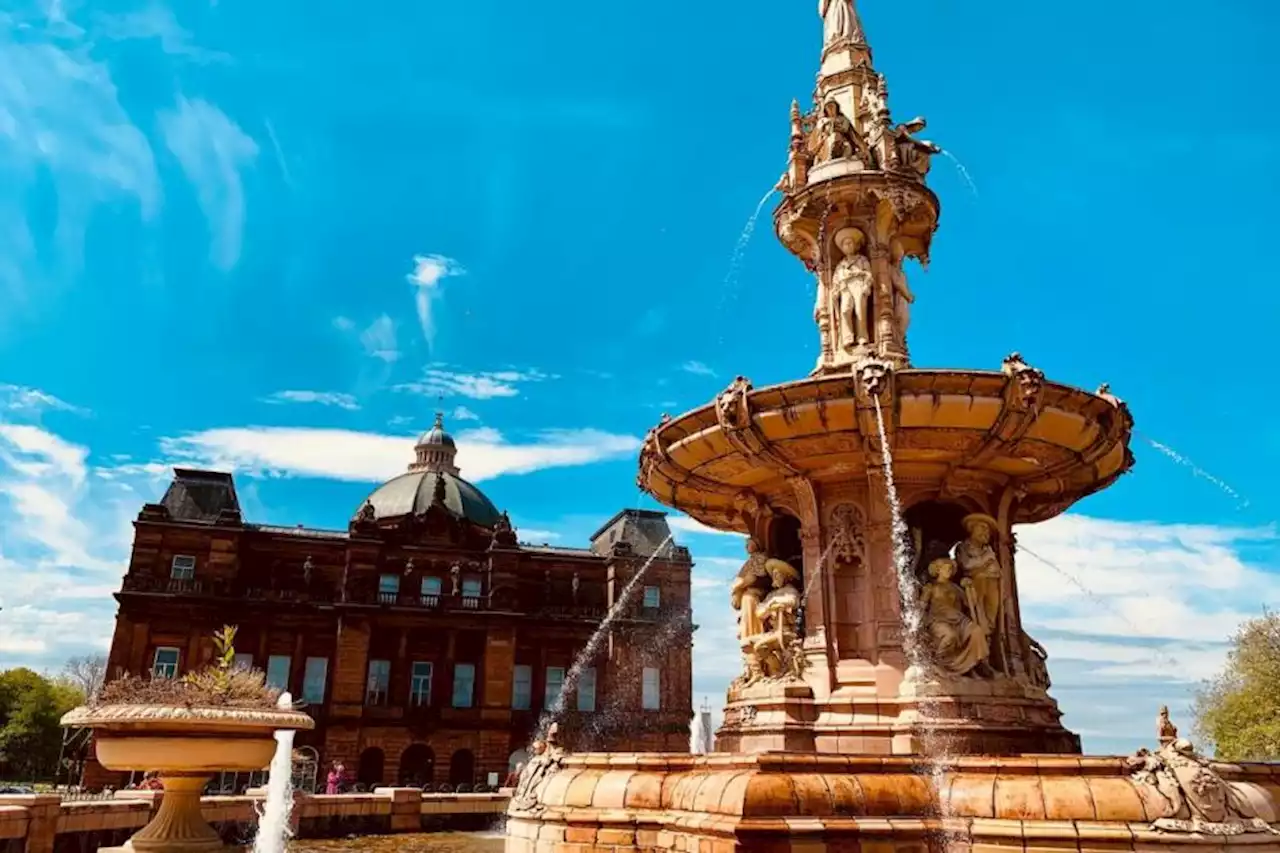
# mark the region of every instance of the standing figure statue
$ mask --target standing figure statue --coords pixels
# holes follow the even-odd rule
[[[874,278],[869,260],[862,251],[865,241],[864,233],[855,228],[843,228],[835,234],[834,242],[842,257],[832,275],[832,297],[835,303],[835,315],[838,319],[837,341],[840,347],[847,349],[869,342],[871,302],[874,286]]]
[[[865,41],[854,5],[853,0],[819,0],[819,12],[823,20],[823,42],[824,48],[838,43],[847,42],[861,43]]]
[[[866,82],[861,100],[860,107],[862,118],[862,127],[871,155],[871,165],[882,171],[896,170],[898,166],[897,141],[892,137],[891,116],[887,101],[888,96],[887,83],[883,75],[876,75],[876,80]]]
[[[731,605],[738,614],[738,635],[740,643],[744,646],[749,645],[749,639],[762,632],[762,623],[757,611],[760,604],[770,587],[768,565],[771,559],[761,552],[758,544],[754,538],[747,538],[746,549],[749,556],[740,569],[731,587]]]
[[[999,640],[994,636],[999,626],[1002,568],[991,541],[999,526],[995,519],[986,514],[975,513],[965,516],[961,523],[968,537],[956,547],[955,559],[963,573],[963,577],[972,584],[979,610],[974,616],[979,622],[990,645],[994,647]]]

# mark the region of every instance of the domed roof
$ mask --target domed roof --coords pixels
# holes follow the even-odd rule
[[[441,445],[449,447],[456,447],[454,440],[444,429],[443,424],[443,413],[437,412],[435,422],[430,430],[422,434],[418,442],[419,445]]]
[[[459,476],[459,470],[454,463],[457,451],[455,441],[444,429],[442,413],[437,412],[434,426],[421,436],[415,446],[415,460],[405,473],[379,486],[360,507],[353,520],[367,522],[423,514],[429,507],[438,502],[453,515],[484,527],[493,527],[502,515],[488,498],[474,485]]]
[[[501,514],[488,498],[474,485],[454,474],[444,471],[417,470],[403,474],[378,487],[365,501],[373,508],[373,521],[425,513],[434,502],[439,481],[443,481],[442,506],[454,515],[484,527],[494,527]]]

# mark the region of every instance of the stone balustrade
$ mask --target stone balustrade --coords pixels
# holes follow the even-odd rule
[[[58,794],[0,795],[0,853],[66,853],[120,844],[149,821],[160,805],[160,791],[119,791],[113,799],[64,802]],[[509,799],[509,793],[469,794],[424,794],[417,788],[380,788],[369,794],[315,795],[296,794],[291,823],[299,837],[323,837],[354,832],[372,834],[415,832],[437,825],[458,822],[484,826],[501,819]],[[252,835],[262,794],[258,790],[242,796],[210,796],[202,799],[203,817],[231,842],[243,841]]]

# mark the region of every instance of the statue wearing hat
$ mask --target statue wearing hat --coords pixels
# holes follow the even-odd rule
[[[992,542],[1000,526],[995,519],[983,513],[974,513],[964,517],[962,524],[967,538],[956,546],[955,560],[961,571],[963,579],[973,588],[977,611],[974,616],[987,638],[989,646],[996,648],[1000,640],[995,636],[999,623],[1002,592],[1002,569]]]

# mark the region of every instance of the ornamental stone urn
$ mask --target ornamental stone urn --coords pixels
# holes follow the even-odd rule
[[[223,849],[221,839],[201,814],[201,795],[207,781],[219,771],[254,772],[269,767],[276,748],[274,733],[278,730],[313,730],[314,720],[285,706],[274,709],[217,708],[113,704],[73,709],[62,718],[62,726],[92,728],[97,759],[105,768],[116,771],[154,771],[164,785],[160,807],[151,821],[129,839],[122,849],[150,853],[191,853]]]

